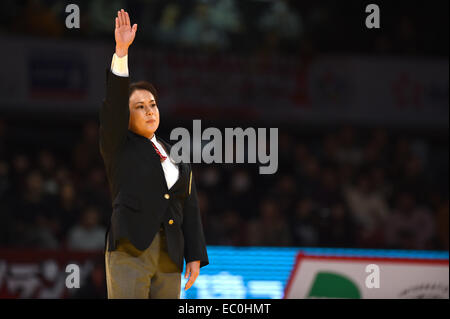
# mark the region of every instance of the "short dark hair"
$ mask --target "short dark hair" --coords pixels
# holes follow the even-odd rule
[[[158,99],[157,92],[154,86],[150,83],[146,81],[140,81],[132,83],[129,86],[129,98],[135,90],[146,90],[150,92],[154,97],[156,101]]]

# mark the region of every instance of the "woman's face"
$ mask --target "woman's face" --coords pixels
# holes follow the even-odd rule
[[[129,128],[130,130],[137,134],[148,138],[152,138],[157,129],[159,125],[160,120],[159,115],[159,111],[155,99],[152,93],[146,90],[137,89],[133,92],[129,99],[129,111],[130,109]]]

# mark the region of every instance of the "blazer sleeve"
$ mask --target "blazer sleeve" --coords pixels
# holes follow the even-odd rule
[[[184,235],[185,242],[184,249],[184,254],[186,263],[199,260],[201,268],[209,264],[201,218],[198,202],[197,192],[192,171],[191,172],[190,193],[186,199],[183,212],[184,215],[182,228]]]
[[[104,158],[112,158],[124,143],[126,139],[130,114],[128,103],[129,99],[128,95],[129,83],[129,77],[123,77],[113,74],[110,69],[106,69],[106,97],[103,102],[100,112],[99,119],[100,119],[99,140],[100,151]]]

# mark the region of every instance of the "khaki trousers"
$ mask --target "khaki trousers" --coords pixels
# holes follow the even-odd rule
[[[128,239],[123,239],[119,240],[115,251],[108,251],[108,246],[105,253],[106,276],[108,299],[179,299],[181,286],[181,273],[176,264],[172,261],[168,255],[165,234],[162,227],[150,245],[146,250],[143,251],[136,249]]]

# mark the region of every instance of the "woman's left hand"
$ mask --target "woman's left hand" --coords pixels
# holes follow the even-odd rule
[[[199,274],[200,270],[200,261],[193,261],[186,264],[185,279],[189,277],[189,279],[185,286],[185,290],[187,290],[193,285]]]

